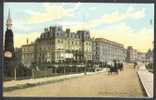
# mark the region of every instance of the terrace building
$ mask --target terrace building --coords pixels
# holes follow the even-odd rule
[[[31,65],[34,61],[35,60],[34,57],[35,52],[34,51],[34,45],[32,42],[31,44],[27,44],[22,46],[22,59],[21,57],[22,61],[23,64],[25,65],[23,66],[30,67]]]
[[[138,52],[137,55],[137,61],[141,62],[145,62],[146,60],[146,53],[140,52]]]
[[[116,42],[111,41],[106,39],[100,38],[96,38],[95,41],[94,46],[96,47],[93,49],[96,49],[96,53],[94,54],[93,55],[94,58],[93,59],[97,60],[94,62],[113,62],[115,60],[117,61],[124,62],[126,57],[126,50],[124,49],[124,45]]]
[[[138,54],[137,50],[132,47],[133,46],[129,46],[127,49],[127,62],[133,62],[131,63],[138,61]]]
[[[69,61],[76,62],[80,62],[85,61],[92,60],[92,42],[90,36],[90,32],[85,30],[81,30],[76,32],[70,32],[70,29],[66,29],[64,32],[62,26],[52,26],[48,28],[45,28],[44,32],[42,33],[38,39],[36,39],[34,46],[35,52],[35,56],[34,54],[35,59],[35,63],[38,64],[43,63],[60,62]]]
[[[153,60],[154,56],[154,51],[149,49],[147,53],[146,54],[146,61],[149,63],[153,63],[154,59]]]

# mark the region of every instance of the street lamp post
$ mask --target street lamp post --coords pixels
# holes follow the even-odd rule
[[[32,63],[31,71],[32,75],[32,79],[36,78],[35,77],[34,69],[35,65],[36,64]]]
[[[14,72],[14,80],[16,80],[16,67],[15,65]]]
[[[66,68],[64,64],[63,63],[64,73],[65,75],[66,73]]]
[[[34,79],[34,69],[32,69],[32,79]]]
[[[85,60],[85,69],[84,74],[87,75],[87,60]]]

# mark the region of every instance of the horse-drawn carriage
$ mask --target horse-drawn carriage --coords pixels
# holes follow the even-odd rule
[[[123,69],[123,63],[114,61],[115,62],[108,62],[107,65],[108,70],[108,74],[116,73],[117,75],[119,73],[119,69],[121,72]]]

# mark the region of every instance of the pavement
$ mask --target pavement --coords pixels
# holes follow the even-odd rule
[[[58,81],[60,80],[73,78],[85,75],[84,73],[79,73],[77,74],[62,75],[60,76],[47,77],[41,78],[31,79],[21,80],[17,80],[7,81],[3,83],[3,87],[4,91],[7,90],[13,89],[12,90],[16,89],[20,87],[21,89],[21,87],[25,87],[27,85],[31,86],[34,85],[42,84],[51,82]],[[90,75],[106,71],[105,68],[104,70],[96,72],[87,72],[87,75]]]
[[[154,76],[153,78],[153,73],[149,72],[145,67],[145,64],[141,64],[138,70],[138,74],[141,81],[146,92],[148,96],[149,97],[153,97],[153,91],[154,93],[153,86],[153,80]]]

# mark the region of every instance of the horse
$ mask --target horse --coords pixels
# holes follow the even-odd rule
[[[118,68],[121,72],[123,69],[123,64],[121,63],[118,64]]]
[[[117,75],[118,73],[118,68],[114,66],[113,68],[113,66],[109,66],[109,69],[108,74],[111,74],[111,76],[114,71]]]

